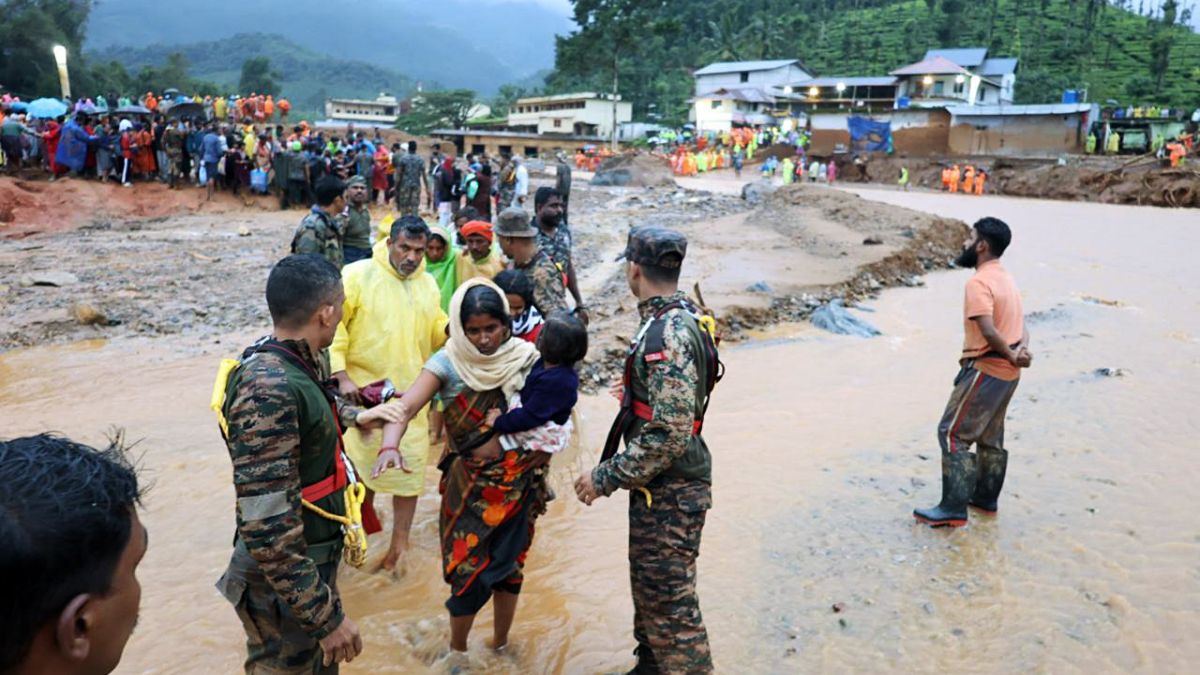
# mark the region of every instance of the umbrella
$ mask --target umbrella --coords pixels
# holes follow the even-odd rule
[[[152,114],[151,111],[143,106],[137,105],[131,105],[127,106],[118,107],[114,112],[117,114],[147,115]]]
[[[18,112],[22,112],[27,110],[28,106],[27,102],[19,101],[13,101],[7,104],[7,106],[10,110]]]
[[[175,88],[168,88],[163,91],[164,96],[169,96],[173,94],[178,94],[181,92]]]
[[[199,116],[203,115],[203,105],[193,102],[176,103],[170,107],[166,114],[167,118],[181,118]]]
[[[67,105],[60,100],[49,98],[42,98],[32,101],[27,108],[27,112],[30,117],[39,118],[53,118],[64,115],[67,111]]]
[[[77,113],[87,114],[85,115],[95,114],[98,110],[93,103],[85,103],[76,110]]]

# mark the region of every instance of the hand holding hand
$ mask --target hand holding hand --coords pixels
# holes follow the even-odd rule
[[[359,388],[351,379],[345,371],[340,371],[334,374],[334,378],[338,383],[339,393],[345,398],[355,405],[361,405],[362,403]]]
[[[395,448],[388,448],[381,450],[372,469],[371,475],[372,479],[378,479],[382,474],[391,469],[396,468],[401,470],[402,472],[411,474],[412,470],[408,468],[399,450]]]
[[[385,403],[361,412],[355,417],[356,426],[367,428],[381,425],[386,423],[403,424],[409,419],[409,411],[401,399],[393,399]]]
[[[488,411],[486,415],[485,422],[488,427],[494,427],[496,420],[502,415],[501,411],[497,408],[493,408]]]
[[[1018,368],[1029,368],[1033,361],[1033,354],[1025,347],[1021,347],[1017,352],[1014,363]]]
[[[594,485],[590,472],[583,472],[575,481],[575,488],[576,494],[580,501],[590,506],[596,499],[600,497]]]

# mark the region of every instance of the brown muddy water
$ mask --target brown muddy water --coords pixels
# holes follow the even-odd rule
[[[910,510],[937,500],[939,468],[934,429],[955,373],[964,271],[931,275],[925,287],[888,290],[864,314],[885,336],[867,340],[826,335],[807,326],[780,326],[760,340],[727,348],[728,375],[716,392],[705,430],[715,463],[715,494],[699,562],[700,594],[718,671],[729,673],[860,672],[1194,672],[1200,648],[1200,520],[1191,501],[1199,485],[1200,297],[1194,254],[1200,215],[1187,211],[864,190],[864,196],[968,220],[995,214],[1011,223],[1016,238],[1004,261],[1022,287],[1036,358],[1009,410],[1010,471],[999,515],[947,533],[913,525]],[[228,558],[234,515],[229,463],[207,404],[215,362],[254,335],[226,336],[202,356],[172,354],[170,341],[137,339],[15,351],[0,357],[0,393],[6,437],[50,428],[97,443],[111,424],[138,440],[145,477],[154,482],[144,508],[151,544],[140,574],[144,589],[141,623],[126,652],[120,673],[231,673],[241,669],[241,631],[230,608],[212,586]],[[623,671],[632,665],[623,495],[585,508],[563,494],[539,524],[510,655],[484,655],[491,613],[485,609],[471,642],[480,673],[600,673]],[[363,630],[367,651],[342,672],[438,672],[434,662],[446,639],[445,588],[438,573],[434,472],[420,504],[407,572],[398,580],[347,570],[341,584],[347,610]],[[591,445],[599,445],[616,402],[593,396],[581,404]],[[1098,377],[1093,370],[1123,368],[1123,377]]]

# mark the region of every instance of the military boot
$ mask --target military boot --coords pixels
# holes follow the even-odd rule
[[[967,524],[967,503],[976,485],[976,458],[974,454],[960,451],[953,453],[943,453],[942,458],[943,477],[942,482],[942,500],[936,507],[913,510],[913,515],[919,521],[935,527],[961,527]]]
[[[647,646],[639,644],[635,649],[634,653],[637,658],[637,663],[633,670],[629,671],[627,675],[658,675],[660,671],[653,653]]]
[[[978,452],[978,477],[969,505],[989,515],[993,515],[997,512],[998,498],[1004,482],[1008,456],[1008,452],[1002,449],[979,447]]]

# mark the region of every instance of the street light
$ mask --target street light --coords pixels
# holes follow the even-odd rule
[[[839,81],[836,85],[836,89],[838,93],[839,97],[841,97],[847,87],[845,83]]]
[[[70,89],[68,72],[67,67],[67,48],[61,45],[54,45],[52,49],[58,72],[61,90],[63,98],[70,98]]]
[[[923,76],[922,83],[927,87],[933,85],[933,79],[930,75]]]
[[[965,80],[965,79],[964,75],[960,74],[958,74],[955,79],[956,84],[963,84]]]
[[[811,97],[817,97],[819,94],[819,88],[815,86],[811,86],[808,90],[808,95]]]

